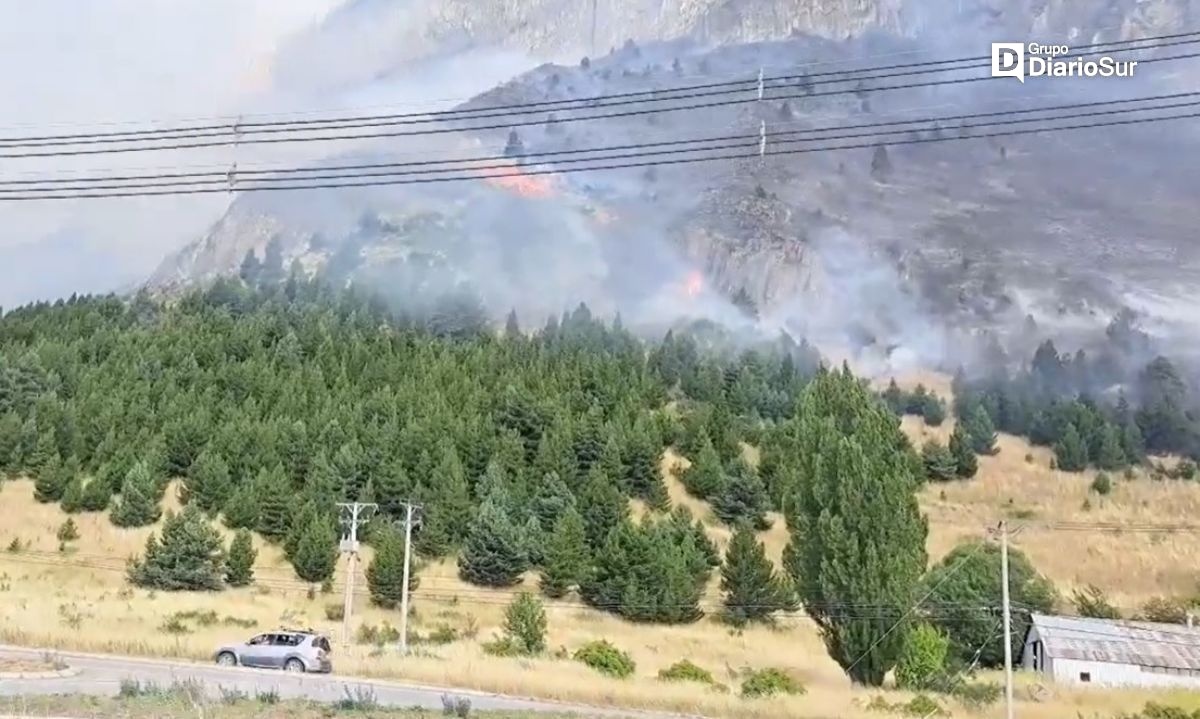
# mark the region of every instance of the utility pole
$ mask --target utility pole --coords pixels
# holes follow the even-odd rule
[[[1013,719],[1013,681],[1010,596],[1009,587],[1008,530],[1007,521],[1001,521],[999,528],[1001,539],[1001,556],[1003,623],[1005,674],[1005,689],[1006,715],[1007,719]]]
[[[353,606],[353,594],[359,547],[358,532],[359,526],[366,523],[377,508],[376,504],[355,502],[351,503],[339,503],[342,524],[349,529],[340,544],[340,550],[348,555],[348,561],[343,613],[343,646],[350,646],[350,625]]]
[[[403,583],[401,603],[401,627],[400,631],[401,653],[406,656],[408,652],[408,612],[412,530],[415,523],[419,523],[419,519],[414,519],[414,512],[419,511],[420,507],[411,503],[405,503],[405,549],[403,569]]]

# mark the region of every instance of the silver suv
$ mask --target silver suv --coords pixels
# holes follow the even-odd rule
[[[328,673],[332,671],[332,665],[329,657],[332,651],[330,643],[325,636],[309,631],[281,630],[256,636],[244,643],[219,647],[214,656],[216,663],[223,666],[238,666],[283,669],[290,672],[300,673],[311,672]]]

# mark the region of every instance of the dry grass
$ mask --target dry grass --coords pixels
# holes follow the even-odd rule
[[[550,648],[573,650],[587,641],[604,638],[629,652],[637,663],[636,677],[624,681],[605,678],[572,661],[498,659],[484,654],[480,645],[500,628],[504,606],[512,594],[467,586],[458,579],[452,563],[440,563],[422,569],[413,630],[423,636],[444,624],[469,637],[443,645],[421,644],[407,660],[369,646],[336,647],[337,672],[438,684],[593,704],[615,704],[722,716],[770,719],[789,717],[878,717],[864,708],[875,692],[854,688],[828,657],[811,623],[800,617],[784,618],[775,629],[756,627],[737,634],[711,618],[681,627],[638,626],[580,607],[577,599],[548,603]],[[0,641],[36,646],[206,660],[215,646],[255,631],[226,623],[226,619],[251,621],[263,629],[285,624],[310,626],[341,638],[341,622],[325,619],[326,605],[340,604],[346,565],[340,565],[335,594],[310,596],[309,589],[295,580],[277,548],[261,547],[257,587],[207,595],[170,595],[129,589],[124,581],[122,560],[141,551],[150,530],[119,530],[102,515],[76,516],[82,538],[68,556],[60,555],[54,533],[65,517],[57,507],[35,503],[30,482],[0,484]],[[926,487],[920,501],[930,520],[930,554],[936,560],[962,538],[978,538],[999,519],[1185,522],[1200,510],[1200,485],[1116,479],[1114,492],[1107,499],[1087,494],[1091,477],[1049,471],[1049,454],[1013,437],[1001,436],[999,455],[981,459],[979,476],[975,480]],[[1088,582],[1103,587],[1120,603],[1131,607],[1154,595],[1191,592],[1200,555],[1199,538],[1047,532],[1029,528],[1015,540],[1062,589]],[[1077,690],[1047,686],[1036,692],[1023,685],[1018,694],[1020,716],[1032,719],[1056,719],[1139,709],[1148,699],[1196,705],[1198,699],[1138,691]],[[807,696],[747,701],[735,696],[741,668],[779,666],[803,678]],[[670,498],[707,521],[710,536],[724,548],[730,531],[713,520],[707,503],[688,497],[676,475],[688,461],[669,452],[663,461]],[[659,683],[656,672],[686,657],[735,690],[730,695],[692,685]],[[369,606],[364,593],[358,593],[353,626],[398,623],[396,614]],[[773,516],[774,527],[760,536],[777,562],[788,537],[781,517]],[[906,418],[903,429],[914,439],[948,435],[953,423],[929,429],[917,418]],[[186,634],[168,633],[162,625],[179,612],[191,613]],[[29,545],[28,551],[13,555],[2,550],[16,536]],[[927,376],[918,379],[947,397],[948,384]],[[888,701],[905,701],[904,693],[888,692]],[[705,602],[717,600],[715,578]],[[204,613],[215,613],[216,623],[205,626]],[[356,586],[366,588],[360,566]],[[981,716],[1001,716],[995,706]],[[536,587],[531,576],[522,588]]]

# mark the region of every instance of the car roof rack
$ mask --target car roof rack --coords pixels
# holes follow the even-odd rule
[[[303,629],[292,628],[286,627],[281,627],[275,631],[278,631],[301,634],[310,634],[314,635],[319,633],[311,628]]]

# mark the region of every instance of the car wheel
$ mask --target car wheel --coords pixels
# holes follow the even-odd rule
[[[237,662],[236,656],[230,652],[223,652],[218,655],[216,662],[218,665],[228,667],[236,666]]]
[[[295,658],[287,660],[284,666],[286,672],[301,673],[305,671],[305,667],[302,661]]]

